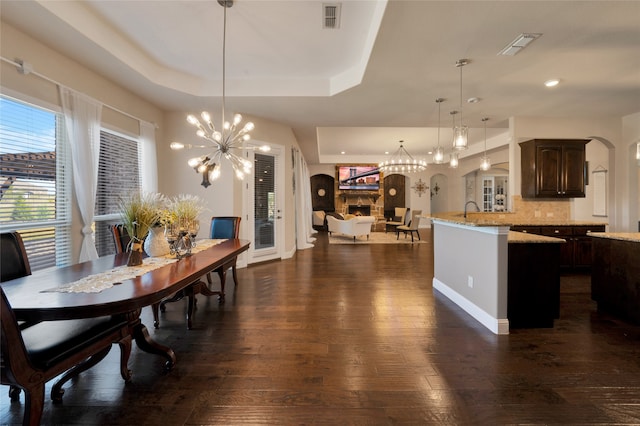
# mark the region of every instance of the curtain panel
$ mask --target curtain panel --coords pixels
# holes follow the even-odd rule
[[[78,262],[82,262],[99,258],[94,243],[92,225],[94,216],[97,186],[99,155],[100,151],[100,134],[102,103],[65,87],[59,86],[60,93],[68,138],[71,150],[74,187],[80,213],[82,225],[82,243]]]

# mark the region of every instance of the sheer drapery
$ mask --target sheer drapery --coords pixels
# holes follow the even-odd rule
[[[79,262],[96,259],[98,256],[92,235],[92,224],[94,216],[100,147],[100,128],[102,107],[101,103],[82,94],[73,91],[60,85],[60,93],[68,138],[70,143],[72,159],[72,167],[75,192],[81,217],[83,238],[80,251]]]
[[[312,228],[312,213],[311,191],[310,178],[306,162],[298,149],[293,148],[292,154],[294,165],[294,194],[296,221],[296,243],[297,249],[305,249],[314,247],[313,243],[316,239],[312,235],[318,232]]]
[[[158,184],[157,161],[155,134],[155,125],[151,123],[140,121],[140,142],[141,148],[140,152],[141,156],[142,174],[142,190],[146,192],[153,193],[158,192]]]

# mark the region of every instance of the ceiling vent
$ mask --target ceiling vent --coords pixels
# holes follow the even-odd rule
[[[323,3],[323,29],[336,29],[340,28],[341,4],[339,3]]]
[[[497,55],[508,56],[513,56],[521,51],[528,45],[536,39],[540,37],[543,34],[535,33],[523,33],[518,36],[515,40],[510,43],[503,49]]]

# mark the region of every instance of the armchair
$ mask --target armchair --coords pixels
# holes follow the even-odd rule
[[[414,238],[413,233],[417,234],[419,240],[420,240],[419,227],[422,211],[420,210],[414,210],[412,213],[411,220],[409,225],[402,225],[396,227],[396,235],[398,240],[400,232],[403,232],[406,236],[407,232],[411,234],[412,243],[414,242]]]

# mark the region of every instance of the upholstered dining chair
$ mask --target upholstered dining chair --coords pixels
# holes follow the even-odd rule
[[[227,216],[225,217],[212,217],[211,223],[210,234],[210,239],[237,239],[239,235],[241,217]],[[234,285],[238,285],[237,273],[236,266],[237,258],[233,258],[230,262],[215,270],[219,275],[221,283],[221,297],[224,298],[224,290],[227,270],[231,267]],[[213,283],[210,272],[207,276],[207,280],[210,286]]]
[[[415,210],[412,212],[411,219],[409,225],[402,225],[396,227],[397,240],[401,231],[405,234],[410,233],[411,235],[412,242],[414,242],[414,238],[413,233],[417,234],[419,240],[421,239],[419,232],[419,225],[422,213],[422,210]]]
[[[126,380],[130,380],[131,374],[127,367],[132,341],[127,320],[124,316],[35,322],[30,323],[18,321],[1,285],[0,288],[0,351],[1,355],[0,372],[0,382],[10,386],[9,395],[12,402],[18,401],[22,389],[25,394],[23,425],[39,425],[44,405],[45,383],[60,376],[51,389],[51,399],[55,402],[61,402],[64,391],[62,387],[65,383],[96,364],[106,356],[115,342],[121,346],[121,375]],[[16,232],[0,233],[0,283],[30,275],[30,266],[21,236]]]

